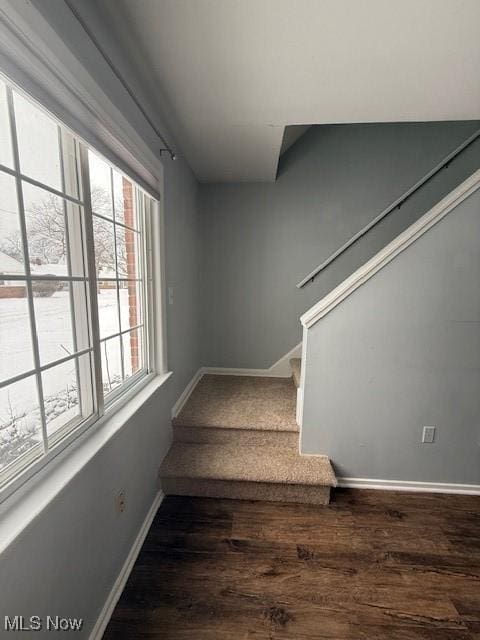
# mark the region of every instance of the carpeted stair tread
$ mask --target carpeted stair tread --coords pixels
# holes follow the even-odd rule
[[[193,478],[211,480],[237,481],[269,483],[283,483],[303,485],[336,486],[336,479],[328,457],[322,456],[300,455],[297,451],[266,446],[259,447],[251,446],[238,447],[230,445],[210,444],[174,443],[161,466],[160,474],[162,478]]]
[[[300,384],[301,368],[301,358],[294,358],[290,359],[290,364],[292,371],[292,375],[295,387],[299,388]]]
[[[298,426],[295,419],[296,405],[296,390],[290,378],[282,378],[247,376],[215,375],[204,375],[197,385],[180,413],[173,421],[174,425],[189,427],[218,427],[224,429],[248,429],[298,432]]]

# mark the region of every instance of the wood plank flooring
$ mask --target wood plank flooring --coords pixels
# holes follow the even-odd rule
[[[169,497],[164,500],[104,636],[104,640],[140,640],[144,638],[167,640],[302,640],[319,639],[352,640],[480,640],[480,497],[345,490],[336,490],[331,506],[322,506],[212,499]]]

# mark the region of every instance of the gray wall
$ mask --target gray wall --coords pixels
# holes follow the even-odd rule
[[[353,125],[313,127],[284,155],[276,184],[201,185],[203,249],[203,279],[202,283],[204,364],[212,366],[259,368],[268,367],[301,341],[300,315],[316,302],[480,165],[480,142],[446,170],[419,195],[406,204],[332,265],[313,283],[298,291],[295,285],[358,230],[393,202],[480,126],[478,122],[454,123]]]
[[[174,289],[174,298],[173,305],[166,305],[168,335],[167,350],[169,370],[173,371],[172,392],[171,398],[175,401],[201,365],[201,350],[202,336],[200,324],[201,295],[200,282],[201,257],[200,236],[201,222],[198,203],[198,183],[188,166],[180,158],[174,162],[166,162],[164,175],[165,191],[164,203],[166,227],[165,247],[166,251],[166,285]]]
[[[302,452],[329,454],[338,476],[345,477],[480,484],[480,298],[478,282],[480,271],[480,190],[452,212],[309,330],[302,443]],[[434,444],[421,444],[422,427],[437,426],[437,436]]]
[[[198,183],[182,157],[175,162],[165,162],[165,190],[164,199],[165,221],[166,273],[168,284],[175,287],[175,304],[167,307],[168,361],[173,376],[135,415],[0,556],[0,625],[4,615],[58,615],[81,617],[86,621],[82,633],[74,634],[77,638],[87,638],[135,539],[158,489],[157,474],[159,465],[171,442],[170,410],[174,403],[200,365],[199,296],[199,244]],[[114,512],[114,497],[122,487],[126,490],[127,508],[120,518]],[[150,132],[145,132],[147,144],[158,151],[158,142]],[[131,115],[132,105],[117,100],[116,105],[123,108],[126,116]],[[8,633],[9,637],[24,637],[24,633]],[[44,5],[55,8],[55,2]]]

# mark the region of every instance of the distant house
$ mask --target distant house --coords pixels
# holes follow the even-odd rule
[[[14,275],[22,275],[25,273],[23,263],[5,253],[0,250],[0,298],[22,298],[26,297],[26,287],[24,282],[9,279],[8,277]]]
[[[109,269],[103,269],[98,272],[97,279],[97,287],[100,289],[115,289],[117,285],[116,281],[112,279],[116,279],[116,274],[115,270]]]

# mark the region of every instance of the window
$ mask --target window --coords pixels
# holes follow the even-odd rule
[[[44,464],[74,437],[91,425],[129,389],[153,370],[151,338],[153,331],[151,296],[152,278],[149,265],[152,217],[156,207],[155,201],[130,179],[109,164],[74,135],[13,87],[0,79],[0,488],[11,482],[27,469],[33,470]]]

